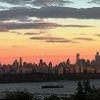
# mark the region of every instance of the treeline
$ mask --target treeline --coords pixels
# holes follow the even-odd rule
[[[35,74],[1,74],[0,77],[0,83],[21,83],[25,82],[23,83],[32,82],[44,82],[47,81],[45,82],[49,81],[62,80],[74,80],[89,79],[100,79],[100,74],[84,74],[86,73],[82,74],[64,74],[60,75],[48,74],[37,73]]]
[[[0,94],[0,98],[3,99],[20,99],[35,100],[100,100],[100,88],[95,88],[95,86],[91,86],[90,83],[90,81],[88,80],[84,80],[86,81],[80,81],[79,80],[78,85],[76,89],[77,91],[72,95],[67,96],[69,95],[67,95],[63,97],[58,95],[52,94],[54,95],[45,96],[47,97],[41,98],[39,97],[34,94],[31,93],[26,90],[22,91],[18,90],[11,92],[9,91],[3,92]]]
[[[52,81],[65,79],[63,75],[59,75],[47,74],[38,73],[36,74],[6,74],[0,75],[0,83],[22,83],[35,82],[46,82],[44,81],[48,82],[46,81]]]

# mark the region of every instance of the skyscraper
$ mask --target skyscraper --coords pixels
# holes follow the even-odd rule
[[[95,56],[96,67],[100,67],[100,56],[98,51]]]
[[[80,54],[78,52],[76,55],[76,64],[78,64],[80,60]]]
[[[19,62],[19,66],[22,67],[22,58],[20,56]]]
[[[20,65],[19,64],[17,60],[16,58],[15,61],[13,63],[14,68],[16,68]]]

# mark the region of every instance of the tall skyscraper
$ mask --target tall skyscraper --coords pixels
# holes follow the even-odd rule
[[[50,68],[52,68],[52,62],[50,62],[49,65]]]
[[[76,55],[76,64],[78,64],[80,60],[80,54],[78,52]]]
[[[20,65],[19,64],[17,60],[16,58],[15,61],[13,63],[14,68],[16,68]]]
[[[22,58],[20,56],[19,62],[19,66],[22,67]]]
[[[95,56],[96,67],[100,67],[100,56],[98,51]]]
[[[70,59],[68,58],[66,62],[68,66],[69,64],[70,66]]]

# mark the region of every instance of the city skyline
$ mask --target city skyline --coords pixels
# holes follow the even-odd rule
[[[17,74],[22,73],[20,74],[31,73],[37,74],[36,73],[52,74],[58,74],[56,75],[64,74],[79,73],[100,73],[100,56],[99,52],[96,52],[96,54],[94,56],[95,59],[91,60],[91,61],[88,59],[81,58],[80,54],[78,52],[76,55],[76,62],[73,64],[71,63],[70,58],[66,59],[66,61],[60,61],[57,65],[56,63],[55,67],[51,61],[48,63],[47,63],[42,59],[39,60],[39,63],[31,62],[26,62],[22,60],[24,59],[20,57],[19,59],[15,59],[12,63],[13,64],[1,64],[0,62],[0,74],[5,74],[10,73]]]
[[[43,59],[47,63],[51,62],[55,65],[62,61],[64,61],[68,58],[70,58],[71,62],[71,63],[75,63],[76,58],[75,57],[76,53],[80,53],[82,58],[91,60],[95,58],[94,57],[96,51],[100,51],[100,20],[100,0],[48,0],[0,0],[0,53],[0,62],[4,64],[12,63],[13,59],[17,59],[20,57],[22,57],[24,61],[39,63],[39,59]]]
[[[8,63],[4,63],[0,62],[0,65],[13,65],[15,62],[18,66],[22,67],[20,66],[23,66],[23,63],[36,64],[37,65],[41,62],[47,64],[48,66],[51,62],[53,67],[54,67],[60,64],[61,63],[66,62],[67,64],[67,62],[71,64],[72,65],[78,64],[79,63],[77,62],[82,63],[83,60],[90,63],[94,62],[95,64],[99,66],[100,64],[100,56],[99,52],[96,52],[94,56],[94,59],[86,59],[82,57],[80,53],[77,53],[75,56],[75,62],[73,62],[75,63],[71,62],[70,58],[66,58],[66,60],[61,61],[55,64],[50,60],[47,62],[43,59],[41,57],[38,61],[38,62],[33,61],[31,62],[26,61],[21,57],[15,59],[14,58],[12,62],[7,64]]]

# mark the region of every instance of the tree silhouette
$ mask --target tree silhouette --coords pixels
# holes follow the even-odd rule
[[[100,89],[99,88],[95,88],[93,85],[92,87],[89,80],[84,80],[86,81],[81,81],[83,82],[79,81],[78,83],[77,92],[73,95],[71,97],[72,100],[100,100]]]
[[[80,81],[78,83],[77,91],[74,96],[73,94],[73,98],[72,96],[73,100],[85,100],[84,88],[82,82]]]
[[[22,99],[33,100],[37,100],[33,94],[28,92],[27,90],[22,91],[18,90],[17,90],[13,92],[9,91],[7,91],[1,95],[1,98],[4,99]]]
[[[45,100],[62,100],[56,95],[50,95],[50,96],[45,98]]]

